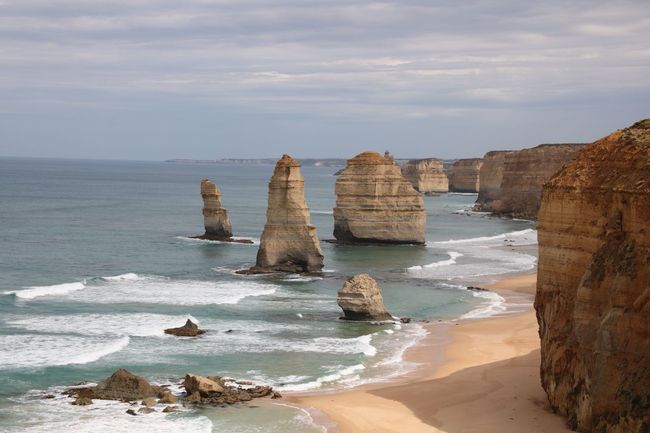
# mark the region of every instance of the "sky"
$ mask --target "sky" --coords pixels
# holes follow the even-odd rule
[[[323,0],[0,0],[0,156],[151,160],[278,157],[285,152],[299,158],[350,157],[364,150],[389,150],[399,158],[435,157],[446,158],[479,157],[489,150],[516,149],[557,142],[589,142],[650,115],[650,3],[646,0],[631,1],[413,0],[387,1]]]

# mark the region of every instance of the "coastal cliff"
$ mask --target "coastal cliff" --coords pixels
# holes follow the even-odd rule
[[[201,239],[214,240],[230,240],[232,236],[232,229],[230,220],[228,216],[227,210],[222,207],[221,202],[221,192],[214,183],[207,179],[201,179],[201,195],[204,203],[203,212],[205,232]]]
[[[315,226],[310,224],[310,214],[304,198],[304,179],[301,173],[299,162],[287,155],[283,155],[277,162],[269,184],[267,215],[267,219],[261,239],[255,267],[251,269],[249,273],[258,273],[278,271],[299,273],[320,271],[323,266],[323,256]]]
[[[472,158],[470,159],[460,159],[453,164],[448,173],[449,181],[449,191],[458,192],[475,193],[479,191],[480,183],[479,172],[483,162],[481,158]]]
[[[536,219],[540,204],[542,187],[552,176],[574,157],[579,150],[583,148],[585,144],[543,144],[535,147],[507,153],[505,157],[501,186],[496,200],[485,202],[481,209],[493,212],[497,214],[529,219]]]
[[[535,303],[541,341],[541,380],[553,409],[568,418],[569,426],[581,432],[616,433],[649,432],[650,425],[650,119],[646,119],[587,146],[568,164],[545,184],[542,196],[538,227],[539,249],[538,285]]]
[[[476,203],[476,210],[483,210],[484,205],[488,204],[494,208],[500,208],[500,203],[501,187],[506,157],[512,151],[490,151],[483,156],[483,163],[479,171],[479,194]],[[490,210],[489,208],[484,210]]]
[[[376,152],[363,152],[348,161],[346,167],[336,180],[336,206],[334,210],[334,235],[338,241],[346,243],[383,243],[406,244],[423,244],[425,240],[424,228],[426,215],[424,209],[422,196],[402,175],[400,168],[391,158],[387,158]]]
[[[449,182],[441,160],[434,158],[426,158],[428,159],[410,160],[402,167],[402,172],[404,176],[413,186],[416,190],[423,193],[436,192],[447,192],[449,189]]]

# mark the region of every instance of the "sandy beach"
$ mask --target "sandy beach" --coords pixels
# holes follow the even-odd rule
[[[553,433],[570,432],[563,419],[550,411],[545,394],[539,383],[539,341],[535,314],[532,307],[522,313],[479,320],[460,321],[449,330],[451,341],[445,345],[441,357],[439,344],[429,344],[425,341],[406,353],[406,359],[423,364],[416,375],[405,376],[402,381],[344,392],[290,397],[292,401],[306,407],[312,407],[328,416],[341,433],[398,433],[524,433]],[[514,291],[532,296],[535,290],[536,272],[524,275],[506,278],[486,287],[499,293],[507,299]]]

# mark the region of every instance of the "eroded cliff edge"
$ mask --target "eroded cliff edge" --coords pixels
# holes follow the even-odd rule
[[[449,191],[455,192],[472,193],[478,192],[480,187],[480,178],[479,174],[483,161],[479,158],[471,158],[469,159],[461,159],[455,162],[449,170],[448,174],[449,182]]]
[[[201,195],[204,203],[203,212],[205,233],[198,238],[210,240],[218,240],[227,241],[232,239],[232,226],[226,209],[221,206],[221,193],[219,189],[214,183],[207,179],[201,179]]]
[[[538,228],[539,252],[538,284],[535,302],[541,337],[541,381],[554,410],[567,417],[570,427],[581,432],[615,433],[650,432],[650,118],[614,133],[586,147],[567,165],[545,184],[542,196]]]
[[[413,186],[418,191],[424,193],[441,193],[449,191],[449,182],[443,166],[443,161],[435,158],[426,158],[428,159],[410,160],[402,167],[402,172],[404,176]]]
[[[334,236],[340,243],[374,243],[421,244],[425,243],[425,213],[422,195],[404,178],[398,165],[390,158],[383,156],[376,152],[363,152],[348,161],[346,167],[337,179],[335,188],[336,196],[336,206],[334,210]]]

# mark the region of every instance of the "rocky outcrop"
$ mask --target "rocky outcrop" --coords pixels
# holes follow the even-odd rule
[[[320,271],[323,266],[323,256],[315,226],[310,224],[310,214],[304,198],[304,179],[301,173],[299,162],[286,154],[277,163],[272,177],[269,183],[267,218],[257,256],[256,266],[242,273],[288,272],[303,273]]]
[[[201,239],[229,241],[232,237],[232,229],[230,220],[226,209],[222,208],[221,203],[221,192],[215,184],[207,179],[201,179],[201,194],[204,204],[203,211],[205,232]]]
[[[168,391],[159,387],[152,386],[142,377],[135,375],[124,369],[119,369],[108,378],[101,381],[94,387],[86,387],[72,388],[64,393],[75,398],[73,405],[85,405],[92,404],[92,399],[127,401],[141,400],[150,397],[155,397],[163,394]]]
[[[169,328],[164,330],[164,333],[167,334],[182,337],[194,337],[205,333],[207,331],[199,329],[197,324],[188,319],[184,326],[176,328]]]
[[[215,376],[206,377],[190,374],[186,374],[183,385],[186,391],[185,402],[194,405],[217,405],[232,404],[249,401],[256,398],[269,397],[274,399],[281,398],[281,395],[268,386],[259,385],[255,386],[245,380],[246,385],[240,385],[242,382],[227,380],[221,377]]]
[[[447,176],[444,170],[442,161],[435,158],[426,158],[428,159],[410,160],[402,167],[402,172],[404,176],[413,186],[416,190],[423,193],[438,192],[447,192],[449,188],[449,184]]]
[[[422,197],[402,175],[400,168],[391,158],[387,158],[376,152],[364,152],[349,160],[346,167],[336,180],[336,206],[334,210],[334,236],[341,243],[383,243],[406,244],[423,244],[425,240],[424,230],[426,217]]]
[[[379,287],[377,283],[373,278],[366,274],[360,274],[347,279],[339,291],[337,297],[337,302],[344,312],[342,319],[360,321],[378,321],[393,320],[392,316],[385,308],[382,295]]]
[[[483,163],[479,171],[479,194],[476,203],[477,203],[476,210],[491,210],[490,206],[494,208],[500,207],[501,187],[505,165],[506,156],[513,151],[492,151],[485,154],[483,158]]]
[[[461,159],[455,162],[448,173],[449,181],[449,191],[456,192],[475,193],[479,191],[480,185],[480,178],[479,174],[483,161],[479,158],[473,158],[469,159]]]
[[[538,282],[535,303],[541,340],[541,380],[553,409],[568,418],[569,426],[581,432],[615,433],[650,432],[650,118],[628,128],[614,133],[586,147],[544,186],[538,224],[539,254]]]
[[[495,200],[483,202],[481,209],[507,216],[530,219],[536,219],[539,208],[542,186],[558,171],[575,156],[577,152],[583,148],[585,144],[543,144],[533,148],[510,152],[505,157],[502,180],[499,195]]]

